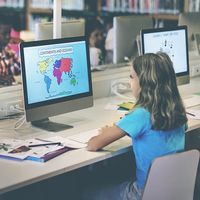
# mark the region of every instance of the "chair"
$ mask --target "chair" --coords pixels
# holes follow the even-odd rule
[[[167,155],[155,159],[152,163],[146,183],[143,195],[142,200],[193,200],[194,190],[198,164],[200,155],[199,151],[195,149],[196,150],[192,150],[174,154]]]
[[[186,132],[185,137],[185,150],[198,149],[200,152],[200,128],[196,128],[198,129],[189,130],[191,131]],[[198,166],[197,173],[195,188],[194,195],[194,200],[199,200],[200,198],[200,161]]]

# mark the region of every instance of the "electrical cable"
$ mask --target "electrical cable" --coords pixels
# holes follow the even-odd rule
[[[14,129],[16,130],[20,128],[25,122],[26,120],[25,115],[24,115],[18,120],[17,121],[15,124]]]
[[[129,80],[130,79],[124,78],[117,80],[111,83],[111,93],[112,93],[121,98],[133,101],[135,101],[134,98],[134,97],[123,95],[125,94],[121,94],[123,93],[131,91],[131,88]]]

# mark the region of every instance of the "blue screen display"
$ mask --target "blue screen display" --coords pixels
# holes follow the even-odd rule
[[[24,47],[24,59],[26,82],[28,104],[32,104],[42,102],[49,100],[62,98],[84,93],[89,92],[90,88],[89,84],[88,69],[87,55],[86,48],[86,41],[75,41],[63,43],[35,46]]]

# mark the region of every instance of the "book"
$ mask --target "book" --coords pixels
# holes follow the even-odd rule
[[[5,158],[17,160],[23,160],[28,156],[30,152],[27,151],[31,150],[27,147],[27,149],[25,144],[24,146],[24,142],[23,140],[11,139],[0,139],[0,156],[1,158]]]
[[[59,155],[71,150],[82,148],[86,147],[86,144],[82,144],[78,142],[71,140],[68,138],[66,138],[58,136],[54,136],[44,140],[40,139],[37,140],[41,140],[47,143],[52,142],[56,143],[57,142],[63,144],[61,145],[56,145],[50,146],[52,145],[37,146],[35,148],[31,148],[34,149],[34,153],[30,154],[26,159],[27,160],[29,160],[41,162],[45,162],[49,160],[58,156]],[[37,145],[39,141],[35,142],[35,139],[27,141],[33,146],[34,145],[32,144]]]
[[[45,162],[58,156],[68,151],[73,150],[73,148],[65,147],[61,148],[60,149],[49,152],[41,156],[30,155],[24,159],[28,160],[40,162]]]
[[[20,140],[8,138],[4,139],[0,139],[0,158],[4,158],[14,160],[28,160],[40,162],[45,162],[51,159],[56,157],[61,154],[74,149],[77,149],[86,147],[86,144],[82,144],[64,137],[56,136],[45,139],[36,138],[27,140]]]
[[[132,102],[126,102],[122,103],[118,105],[119,107],[119,109],[123,109],[129,111],[133,109],[135,104]]]

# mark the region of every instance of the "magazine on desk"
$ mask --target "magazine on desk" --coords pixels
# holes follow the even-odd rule
[[[41,162],[45,162],[61,154],[71,150],[82,148],[86,147],[86,144],[81,143],[58,136],[56,136],[43,140],[45,139],[40,139],[38,138],[26,140],[8,139],[0,139],[0,158],[5,158],[15,160],[29,160]]]

